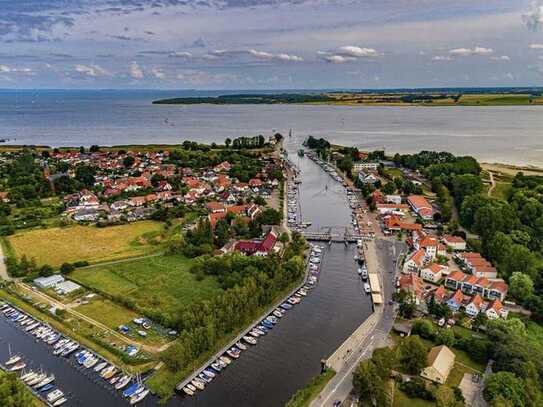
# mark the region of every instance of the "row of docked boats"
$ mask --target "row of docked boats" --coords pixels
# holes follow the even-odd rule
[[[342,178],[337,172],[335,167],[329,163],[321,159],[315,154],[312,152],[307,152],[306,155],[308,157],[318,165],[334,179],[334,180],[343,184],[344,182]]]
[[[315,245],[311,245],[311,250],[309,258],[309,271],[307,281],[307,285],[314,286],[317,282],[320,271],[323,251],[322,247]]]
[[[202,391],[210,383],[225,369],[234,361],[240,357],[243,351],[247,350],[251,346],[257,345],[259,339],[269,333],[279,322],[287,312],[302,301],[313,287],[313,283],[308,280],[307,284],[298,290],[284,302],[274,309],[271,314],[267,316],[249,330],[240,340],[230,347],[220,356],[190,380],[179,383],[176,387],[176,390],[190,396],[195,395],[198,391]],[[319,265],[322,253],[322,249],[317,246],[313,246],[312,257],[315,261],[309,263]]]
[[[54,355],[68,358],[72,356],[81,368],[93,372],[110,385],[116,390],[123,391],[123,395],[131,405],[139,403],[149,394],[149,390],[144,387],[139,380],[135,380],[132,376],[123,372],[114,365],[87,349],[81,348],[79,344],[68,337],[61,334],[50,326],[39,321],[31,316],[4,302],[0,307],[0,311],[5,317],[30,335],[50,346]],[[17,371],[25,369],[26,365],[21,355],[15,355],[6,362],[7,369],[11,371]],[[63,404],[66,397],[62,395],[53,401],[46,400],[55,406]]]
[[[42,370],[34,370],[32,369],[25,371],[27,365],[22,356],[20,355],[13,355],[6,361],[4,363],[6,370],[12,372],[20,373],[19,378],[24,384],[30,388],[35,395],[45,401],[50,405],[55,406],[62,406],[68,399],[64,392],[58,388],[55,388],[55,375],[46,373]]]

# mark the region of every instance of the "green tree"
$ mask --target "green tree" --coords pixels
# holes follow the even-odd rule
[[[135,158],[131,156],[126,156],[123,160],[123,164],[125,168],[131,168],[135,162]]]
[[[27,407],[33,405],[33,399],[29,391],[28,392],[23,383],[19,380],[15,374],[8,374],[0,373],[0,406],[5,407]]]
[[[386,405],[386,399],[387,401],[385,382],[382,378],[378,369],[371,359],[369,360],[362,361],[356,369],[353,375],[353,386],[355,390],[360,396],[360,398],[365,399],[372,400],[374,405],[382,406]]]
[[[494,373],[486,380],[483,394],[485,399],[491,403],[497,400],[502,400],[512,407],[525,407],[525,385],[522,379],[518,378],[514,373],[504,371],[500,372]]]
[[[410,374],[419,374],[422,369],[426,366],[427,349],[418,335],[414,335],[406,338],[401,341],[398,349],[399,353],[399,362],[404,371]]]
[[[509,292],[516,300],[523,301],[530,297],[533,294],[534,286],[533,282],[529,275],[521,272],[514,272],[511,276],[509,280]]]

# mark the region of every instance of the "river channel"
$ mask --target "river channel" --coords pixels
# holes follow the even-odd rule
[[[282,407],[295,392],[320,372],[320,360],[329,356],[370,314],[372,309],[370,297],[364,294],[361,280],[357,275],[354,259],[355,247],[337,243],[326,247],[318,284],[303,301],[288,312],[274,329],[259,341],[258,345],[246,350],[239,359],[217,377],[205,390],[192,398],[184,398],[181,406],[240,407]],[[333,180],[310,159],[296,157],[295,145],[287,145],[290,157],[302,172],[302,183],[299,188],[303,221],[311,221],[314,229],[331,226],[350,226],[351,214],[343,187]]]
[[[355,247],[337,243],[329,246],[325,243],[324,255],[318,284],[301,303],[297,305],[285,315],[277,326],[254,346],[243,352],[242,356],[226,369],[203,391],[192,397],[176,396],[168,402],[167,406],[254,407],[281,407],[300,388],[320,372],[320,361],[330,355],[371,313],[371,298],[364,294],[361,280],[357,275],[354,259]],[[0,321],[0,360],[7,360],[9,342],[14,353],[23,353],[26,361],[32,361],[32,367],[44,369],[55,374],[60,388],[71,396],[67,406],[96,406],[105,407],[127,405],[118,394],[104,385],[97,376],[92,377],[88,372],[82,372],[65,359],[53,356],[49,348],[26,334],[2,317]],[[301,170],[300,200],[303,220],[312,222],[311,228],[316,230],[322,227],[343,227],[351,225],[351,213],[343,187],[333,180],[310,159],[296,157],[296,143],[287,141],[291,158]],[[148,397],[140,406],[156,406],[156,400]]]

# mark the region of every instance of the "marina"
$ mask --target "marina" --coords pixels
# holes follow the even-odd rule
[[[120,403],[150,405],[144,402],[149,393],[141,381],[123,372],[98,354],[84,348],[75,341],[9,303],[5,302],[0,305],[1,348],[5,346],[8,350],[7,356],[0,351],[0,357],[5,358],[1,368],[8,372],[15,372],[36,397],[49,406],[71,405],[92,406],[95,399],[104,399],[105,406],[117,405]],[[133,392],[126,394],[120,392],[131,383],[136,386]],[[82,399],[82,394],[94,388],[93,396]],[[80,386],[74,386],[74,382],[81,382]],[[12,344],[17,350],[12,354]],[[74,369],[66,368],[67,363]],[[83,383],[85,388],[80,388]]]

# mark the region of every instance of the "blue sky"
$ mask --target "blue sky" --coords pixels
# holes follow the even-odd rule
[[[543,0],[195,0],[0,0],[0,88],[153,88],[176,89],[287,89],[473,86],[543,86]]]

